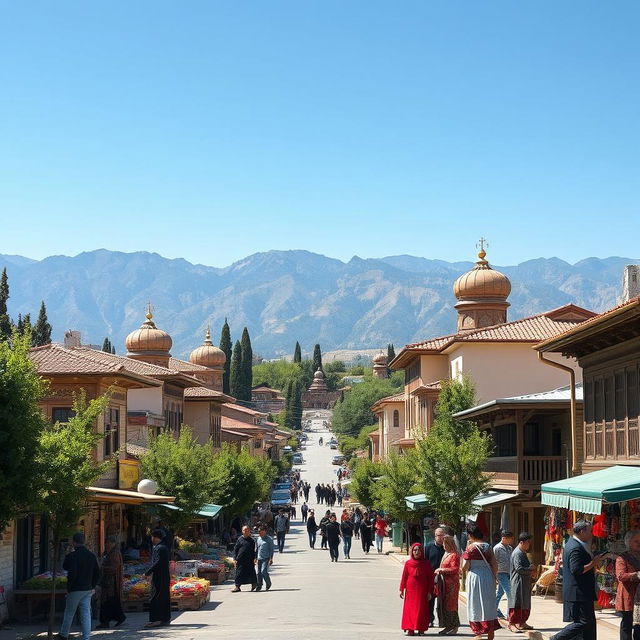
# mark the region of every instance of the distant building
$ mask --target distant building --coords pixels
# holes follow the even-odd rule
[[[387,356],[382,352],[381,352],[373,358],[373,374],[375,378],[381,379],[385,379],[389,377],[389,373]]]
[[[252,387],[251,398],[257,410],[269,413],[278,413],[284,409],[285,398],[281,394],[280,390],[273,389],[265,384]]]
[[[302,397],[302,401],[303,409],[331,409],[342,395],[342,391],[329,391],[324,374],[320,368],[315,372],[313,381],[307,391],[303,392]]]

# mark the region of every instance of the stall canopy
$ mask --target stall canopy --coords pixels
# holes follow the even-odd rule
[[[483,507],[492,504],[502,503],[512,499],[518,497],[518,494],[494,491],[489,491],[477,495],[473,502],[477,512]],[[427,497],[424,493],[405,497],[405,502],[408,508],[414,510],[428,507]]]
[[[212,504],[205,504],[201,510],[196,513],[202,517],[215,519],[219,514],[223,506]],[[178,506],[170,504],[161,504],[160,506],[173,510],[182,510]]]
[[[603,503],[617,503],[640,498],[640,467],[616,465],[609,468],[558,481],[542,484],[541,489],[541,500],[542,504],[569,509],[584,513],[601,514]]]

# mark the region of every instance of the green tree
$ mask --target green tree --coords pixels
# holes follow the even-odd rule
[[[419,486],[426,495],[429,504],[441,521],[455,528],[459,527],[461,518],[471,511],[475,497],[489,486],[490,478],[484,471],[487,459],[493,448],[491,440],[483,435],[474,423],[456,420],[453,416],[455,412],[470,408],[474,403],[473,387],[467,378],[462,381],[442,380],[442,389],[436,409],[436,418],[432,427],[426,436],[416,441],[417,464],[420,474]]]
[[[378,379],[368,376],[362,383],[354,384],[350,390],[345,393],[343,401],[338,403],[334,408],[332,424],[336,433],[353,436],[357,436],[362,428],[368,425],[373,425],[377,420],[376,416],[372,413],[371,408],[379,399],[399,392],[399,385],[401,379],[396,376],[386,379]]]
[[[48,424],[40,432],[35,454],[35,463],[38,469],[38,480],[35,486],[33,509],[47,517],[52,534],[53,552],[53,575],[49,616],[48,637],[52,639],[55,607],[56,568],[59,564],[60,541],[71,532],[72,528],[87,510],[87,500],[86,487],[90,486],[114,463],[110,460],[102,462],[95,461],[95,450],[103,436],[95,431],[96,420],[103,414],[108,402],[108,396],[102,396],[87,403],[84,392],[76,397],[73,406],[74,414],[67,423]]]
[[[165,431],[150,439],[149,450],[141,459],[141,466],[145,476],[156,481],[161,494],[175,496],[175,505],[181,510],[168,510],[163,516],[174,530],[180,530],[190,523],[211,497],[210,468],[213,463],[213,451],[210,444],[200,445],[194,437],[190,427],[182,425],[179,435],[176,439],[171,432]]]
[[[296,343],[294,351],[293,362],[296,363],[301,363],[302,359],[301,349],[300,345],[298,341],[296,341]]]
[[[302,383],[298,378],[292,381],[291,399],[289,409],[291,416],[291,425],[293,429],[300,430],[302,426],[302,415],[303,411],[302,404]]]
[[[368,508],[375,508],[377,505],[377,496],[376,485],[377,479],[382,475],[382,464],[366,459],[359,461],[352,475],[352,481],[350,487],[350,491],[356,500]]]
[[[313,363],[313,369],[314,373],[319,369],[323,370],[322,359],[320,344],[315,344],[314,348],[312,361]]]
[[[9,296],[9,286],[6,268],[4,268],[0,277],[0,341],[8,341],[12,336],[12,323],[8,313],[7,303]]]
[[[253,381],[252,373],[253,361],[253,353],[249,333],[247,327],[244,327],[241,337],[241,386],[242,395],[241,395],[240,399],[250,403],[251,400],[251,393]]]
[[[50,323],[48,322],[45,303],[42,301],[37,321],[33,329],[32,338],[32,342],[33,346],[43,346],[51,343],[51,336],[52,328]]]
[[[31,501],[39,473],[34,457],[40,434],[45,424],[38,403],[45,391],[45,386],[29,358],[30,336],[19,335],[16,331],[10,342],[0,341],[0,531]]]
[[[240,341],[236,341],[233,350],[230,373],[230,394],[237,399],[241,400],[242,386],[242,355]]]
[[[389,343],[387,349],[387,362],[389,363],[396,357],[395,350],[393,343]]]
[[[223,392],[226,394],[230,394],[230,375],[232,356],[232,344],[229,325],[226,318],[222,328],[219,347],[224,353],[226,357],[223,376]]]

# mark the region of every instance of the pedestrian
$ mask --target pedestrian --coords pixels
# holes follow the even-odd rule
[[[387,524],[384,518],[383,519],[379,514],[376,518],[374,526],[375,530],[375,539],[377,552],[381,554],[383,550],[383,545],[384,539],[387,534]]]
[[[433,571],[440,567],[441,562],[445,552],[443,542],[445,535],[445,530],[441,527],[437,527],[434,532],[434,540],[428,543],[425,548],[425,555],[430,564]],[[435,612],[438,594],[434,594],[434,596],[430,601],[430,625],[435,627]],[[444,628],[444,621],[438,620],[439,626]]]
[[[506,618],[500,609],[500,602],[504,594],[509,601],[510,595],[511,567],[510,564],[513,551],[513,532],[504,529],[501,533],[501,541],[494,546],[493,549],[497,564],[497,580],[496,605],[498,618]]]
[[[596,640],[596,622],[594,608],[594,603],[596,599],[595,576],[595,568],[599,565],[602,555],[593,557],[591,549],[592,533],[592,525],[582,519],[574,524],[573,535],[565,544],[563,554],[563,620],[571,623],[554,635],[550,640],[568,640],[579,637],[583,640]]]
[[[367,512],[364,512],[360,526],[360,536],[362,548],[365,554],[369,554],[370,549],[372,545],[371,530],[369,519]]]
[[[296,508],[294,505],[291,505],[289,510],[289,514],[292,519],[296,518],[297,517]]]
[[[73,620],[78,609],[80,613],[80,620],[82,631],[82,640],[89,640],[91,632],[91,598],[99,581],[100,570],[96,556],[86,548],[84,534],[80,532],[75,532],[72,538],[72,545],[67,548],[67,553],[62,566],[67,572],[67,593],[63,620],[58,639],[67,640]]]
[[[272,582],[269,573],[269,567],[273,564],[274,548],[274,543],[272,538],[268,534],[266,525],[261,525],[258,532],[259,536],[256,542],[257,583],[256,591],[260,591],[264,582],[267,591],[271,588]]]
[[[410,558],[405,562],[400,585],[400,596],[404,601],[401,628],[409,636],[414,636],[416,631],[420,634],[424,634],[427,630],[430,622],[429,613],[429,602],[432,598],[434,587],[434,575],[430,563],[425,559],[423,546],[419,543],[412,545]]]
[[[527,555],[531,545],[531,535],[527,532],[520,532],[518,539],[518,544],[511,556],[510,563],[510,591],[508,600],[509,612],[509,630],[516,633],[534,629],[527,623],[531,608],[531,575],[532,567]]]
[[[439,635],[456,635],[460,624],[458,609],[458,602],[460,578],[460,557],[455,540],[451,535],[445,535],[442,540],[444,552],[440,565],[435,571],[436,577],[436,583],[438,620],[443,629],[439,631]]]
[[[321,533],[321,549],[327,549],[327,541],[326,526],[330,520],[330,510],[327,510],[324,517],[320,521],[319,526]]]
[[[146,577],[151,575],[151,593],[149,615],[149,621],[144,628],[153,628],[171,623],[170,581],[169,560],[169,549],[165,543],[166,539],[161,529],[155,529],[151,535],[153,546],[151,561],[151,565],[145,573]]]
[[[309,544],[311,549],[315,549],[315,544],[317,531],[319,527],[316,522],[314,509],[311,509],[307,521],[307,531],[309,539]]]
[[[340,531],[342,536],[343,542],[343,552],[346,559],[350,559],[350,552],[352,540],[354,529],[352,521],[347,517],[341,521],[340,526]]]
[[[497,618],[497,609],[495,603],[496,592],[495,587],[497,568],[495,557],[490,544],[483,541],[484,535],[480,527],[476,526],[469,532],[469,543],[463,555],[463,562],[462,569],[467,571],[466,585],[468,618],[470,626],[476,640],[480,640],[483,635],[487,635],[488,640],[493,640],[496,630],[500,628]]]
[[[310,485],[307,481],[304,486],[304,497],[306,502],[308,502],[309,501]]]
[[[251,584],[251,591],[255,591],[257,587],[257,578],[254,566],[256,550],[256,543],[252,536],[248,525],[242,526],[242,534],[237,540],[234,549],[234,563],[236,571],[235,576],[235,587],[231,592],[240,592],[242,584]]]
[[[100,585],[100,624],[96,629],[109,629],[111,620],[116,620],[115,626],[119,626],[127,619],[123,611],[122,602],[123,561],[118,542],[118,536],[112,535],[107,538],[107,552],[102,563]]]
[[[286,515],[283,509],[280,509],[279,512],[274,521],[274,528],[276,535],[279,553],[281,553],[284,551],[285,539],[286,535],[289,531],[289,520]]]
[[[321,488],[319,483],[317,483],[315,488],[316,500],[316,504],[321,504]]]
[[[362,519],[362,512],[359,507],[356,507],[354,513],[353,517],[354,529],[354,535],[356,539],[360,539],[360,526]]]
[[[301,506],[302,523],[303,522],[304,524],[307,520],[309,508],[305,500]]]
[[[640,620],[635,612],[635,604],[640,582],[640,530],[631,530],[626,533],[624,540],[626,551],[616,558],[616,577],[618,581],[618,587],[616,595],[616,610],[622,613],[620,628],[620,640],[640,640]]]
[[[326,526],[326,534],[331,560],[333,562],[337,562],[339,557],[340,530],[340,526],[337,521],[337,517],[335,513],[331,513],[329,521]]]

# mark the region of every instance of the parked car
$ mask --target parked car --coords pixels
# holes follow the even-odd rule
[[[331,442],[330,445],[330,449],[337,450],[338,448],[338,443],[336,442]]]
[[[289,453],[293,451],[292,447],[288,445],[286,446],[284,446],[282,450],[285,453]]]
[[[303,464],[303,458],[301,454],[295,453],[292,458],[292,463],[295,464]]]
[[[335,465],[340,465],[344,463],[345,461],[345,456],[341,454],[339,454],[332,457],[332,464]]]

